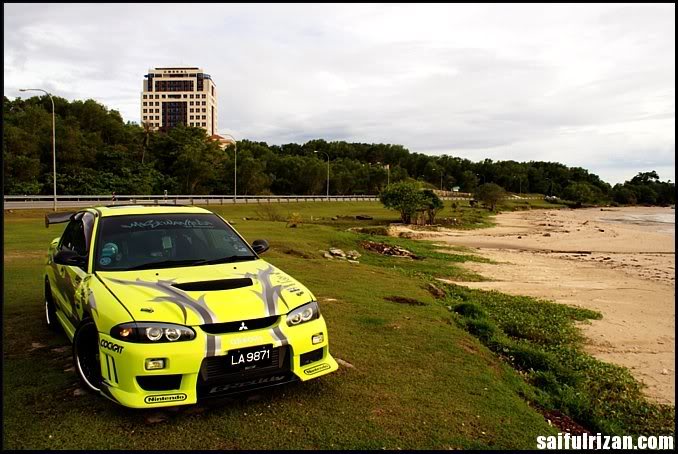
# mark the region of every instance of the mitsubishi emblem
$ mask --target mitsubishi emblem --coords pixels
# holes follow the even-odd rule
[[[239,327],[239,331],[246,330],[248,329],[247,326],[246,327],[244,320],[242,323],[241,321],[241,326]]]

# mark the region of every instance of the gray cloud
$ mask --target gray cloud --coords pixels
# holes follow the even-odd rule
[[[636,172],[656,169],[662,178],[675,180],[675,5],[310,5],[166,4],[161,7],[145,4],[4,4],[5,96],[18,96],[18,88],[31,84],[69,99],[93,98],[120,112],[126,120],[139,121],[139,94],[143,77],[149,67],[180,64],[201,66],[214,77],[219,93],[219,128],[238,137],[277,143],[315,139],[399,143],[416,152],[453,155],[473,159],[551,160],[589,169],[613,184],[631,178]]]

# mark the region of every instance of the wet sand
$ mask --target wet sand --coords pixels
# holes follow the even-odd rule
[[[469,287],[500,291],[511,294],[532,296],[600,311],[604,319],[580,325],[587,339],[587,350],[600,359],[628,367],[635,377],[647,385],[645,391],[648,396],[661,402],[675,404],[675,229],[672,225],[651,220],[674,215],[676,211],[669,208],[639,208],[641,207],[569,210],[537,210],[498,214],[494,228],[470,231],[447,230],[436,232],[409,231],[417,238],[433,239],[449,245],[470,247],[473,252],[500,264],[468,263],[463,265],[492,280],[488,282],[455,282]]]

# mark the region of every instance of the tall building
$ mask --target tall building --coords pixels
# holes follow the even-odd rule
[[[193,67],[165,67],[161,68],[150,69],[144,77],[141,99],[141,122],[149,125],[152,130],[166,131],[180,124],[205,128],[209,137],[217,133],[217,106],[216,87],[209,74],[204,73],[201,68]]]

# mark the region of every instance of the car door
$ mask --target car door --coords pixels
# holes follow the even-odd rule
[[[74,328],[79,324],[83,314],[83,301],[85,297],[89,274],[86,265],[84,267],[55,264],[55,275],[57,282],[57,295],[56,299],[60,309],[69,320]],[[77,252],[81,256],[88,257],[90,246],[93,223],[93,216],[90,212],[77,213],[66,228],[59,244],[58,250],[68,250]]]

